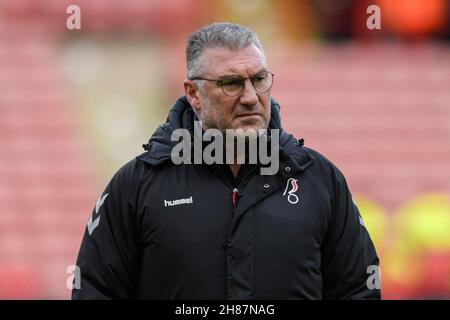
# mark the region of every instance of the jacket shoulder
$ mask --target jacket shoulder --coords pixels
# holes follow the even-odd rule
[[[316,150],[306,146],[302,146],[305,152],[309,154],[315,160],[314,165],[318,171],[330,177],[334,180],[338,180],[338,182],[345,181],[344,175],[340,169],[329,159],[324,155]]]
[[[126,190],[129,192],[134,190],[137,185],[138,185],[144,174],[145,168],[145,164],[137,159],[136,157],[123,165],[115,172],[111,179],[109,184],[111,188],[119,189],[124,191]]]

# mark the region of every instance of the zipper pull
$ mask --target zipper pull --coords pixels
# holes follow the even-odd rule
[[[237,206],[236,205],[236,194],[238,193],[238,189],[236,188],[234,188],[232,194],[232,199],[233,205]]]

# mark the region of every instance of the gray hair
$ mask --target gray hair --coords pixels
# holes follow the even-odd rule
[[[248,28],[237,24],[221,22],[208,25],[198,30],[188,37],[186,51],[187,75],[188,80],[199,75],[204,67],[201,55],[204,50],[208,48],[224,48],[232,50],[238,50],[243,49],[253,44],[259,49],[264,56],[264,52],[261,43],[255,32]]]

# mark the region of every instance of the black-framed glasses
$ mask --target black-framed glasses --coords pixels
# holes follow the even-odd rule
[[[199,77],[194,77],[189,80],[197,80],[216,81],[217,85],[221,87],[225,95],[233,97],[239,95],[243,91],[246,79],[250,79],[253,86],[258,93],[267,93],[271,88],[273,84],[273,78],[274,74],[269,71],[263,71],[251,77],[245,78],[238,75],[228,76],[218,79],[210,79]]]

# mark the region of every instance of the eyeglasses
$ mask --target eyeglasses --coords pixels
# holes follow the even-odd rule
[[[268,92],[271,88],[273,84],[273,78],[274,74],[268,71],[263,71],[253,76],[248,78],[244,78],[238,75],[234,76],[227,76],[220,79],[210,79],[199,77],[194,77],[189,80],[197,80],[216,81],[217,85],[221,87],[224,94],[231,97],[239,95],[243,91],[246,79],[250,79],[251,82],[256,91],[260,93],[264,93]]]

